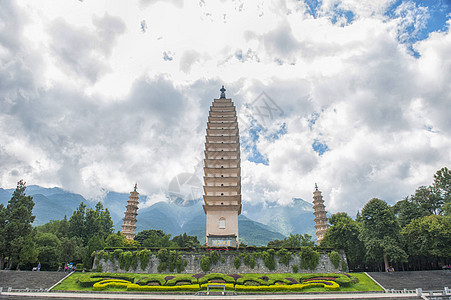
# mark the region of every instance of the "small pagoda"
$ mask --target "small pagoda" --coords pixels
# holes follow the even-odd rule
[[[322,196],[321,191],[318,190],[318,186],[315,182],[315,190],[313,193],[313,204],[315,219],[314,217],[316,231],[317,241],[317,242],[319,246],[329,226],[325,208],[324,201]]]
[[[134,191],[130,192],[128,203],[126,207],[125,215],[123,219],[123,223],[121,233],[124,234],[127,239],[133,239],[135,235],[135,228],[136,228],[138,204],[139,194],[137,191],[137,184],[135,184]]]

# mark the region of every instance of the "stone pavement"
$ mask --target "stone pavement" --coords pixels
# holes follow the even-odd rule
[[[0,270],[0,287],[3,287],[3,291],[7,290],[8,287],[12,287],[14,289],[27,289],[25,288],[34,289],[48,289],[67,275],[68,274],[63,272],[33,271],[18,271]]]
[[[445,286],[451,289],[451,271],[447,270],[435,270],[433,271],[416,271],[394,272],[368,272],[369,275],[387,289],[403,290],[405,288],[411,290],[418,288],[428,291],[429,290],[443,290]]]

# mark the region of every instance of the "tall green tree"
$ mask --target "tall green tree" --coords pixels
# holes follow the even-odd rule
[[[364,243],[367,257],[375,262],[384,261],[385,269],[389,269],[389,262],[399,262],[406,261],[407,255],[402,248],[400,240],[400,228],[396,218],[392,209],[388,206],[386,202],[376,198],[373,198],[365,205],[361,213],[362,227],[359,237]]]
[[[17,268],[19,268],[20,256],[23,252],[22,249],[26,244],[27,239],[25,238],[31,233],[32,229],[31,223],[34,221],[35,217],[32,212],[34,206],[33,197],[25,195],[26,183],[22,180],[20,180],[17,185],[16,189],[8,203],[6,210],[5,235],[6,254],[9,258],[9,268],[11,268],[13,262],[17,261]]]
[[[402,200],[399,201],[392,207],[394,212],[398,219],[400,226],[404,227],[412,221],[413,219],[420,218],[429,214],[429,211],[421,208],[418,204],[413,201],[407,196]]]
[[[443,199],[445,203],[447,203],[451,202],[451,171],[446,167],[441,168],[443,169],[438,170],[434,176],[434,181],[433,185]]]
[[[36,231],[34,238],[38,254],[38,258],[43,270],[57,270],[58,266],[61,261],[62,251],[61,242],[59,238],[55,234],[51,233],[43,233]]]
[[[403,228],[402,233],[408,242],[407,245],[409,254],[416,257],[421,257],[430,260],[434,258],[441,260],[446,259],[451,259],[451,218],[438,215],[430,215],[425,217],[415,219],[404,228]]]
[[[423,186],[419,187],[415,192],[415,194],[411,196],[412,201],[417,204],[419,208],[426,212],[430,214],[435,214],[437,215],[442,213],[442,208],[445,203],[443,198],[442,198],[438,189],[432,185],[427,187]]]
[[[339,250],[344,250],[350,265],[350,267],[356,267],[363,264],[364,260],[364,252],[365,250],[364,245],[359,236],[360,230],[358,223],[345,213],[343,212],[332,215],[329,219],[330,226],[321,242],[321,246],[330,247]]]
[[[6,231],[7,211],[3,204],[0,204],[0,270],[4,270],[4,261],[6,253],[7,248]]]

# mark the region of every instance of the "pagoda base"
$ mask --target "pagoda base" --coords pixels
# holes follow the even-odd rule
[[[207,246],[214,247],[237,247],[237,236],[235,235],[207,235]]]

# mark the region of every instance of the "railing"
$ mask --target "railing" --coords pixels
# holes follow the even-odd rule
[[[423,289],[422,288],[418,288],[414,290],[402,289],[404,290],[387,289],[386,291],[387,293],[391,293],[414,294],[421,297],[426,300],[451,300],[451,292],[449,288],[445,286],[443,290],[435,290],[423,291]]]
[[[25,292],[23,293],[31,292],[35,293],[40,292],[48,292],[49,290],[50,289],[45,289],[41,288],[37,289],[32,289],[28,288],[22,289],[13,289],[12,287],[8,287],[5,292]],[[3,291],[3,287],[0,287],[0,293],[1,295]]]

